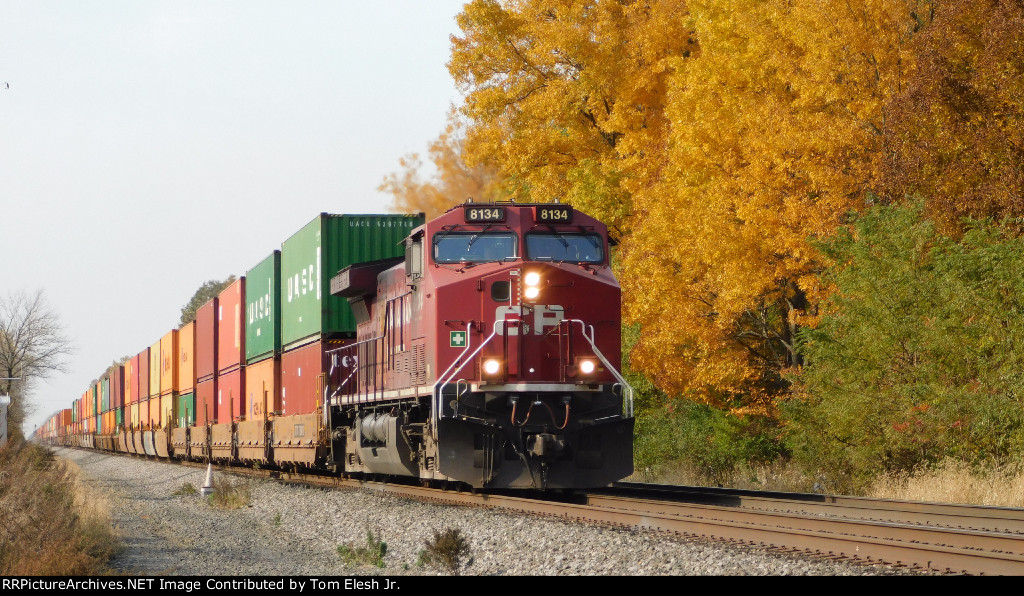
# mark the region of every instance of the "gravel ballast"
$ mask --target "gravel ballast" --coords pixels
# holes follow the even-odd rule
[[[459,573],[497,576],[560,575],[583,576],[608,575],[649,576],[672,575],[873,575],[912,574],[908,571],[800,557],[752,548],[683,538],[647,531],[605,527],[487,510],[416,502],[383,495],[369,490],[331,490],[283,484],[268,480],[233,480],[251,483],[250,506],[231,510],[214,509],[200,494],[175,494],[187,483],[197,488],[203,485],[206,469],[80,450],[58,449],[57,454],[79,466],[90,498],[104,500],[124,549],[112,562],[113,569],[130,574],[247,576],[432,575],[449,573],[417,562],[426,542],[438,531],[457,528],[468,541],[471,550]],[[368,531],[387,545],[384,568],[346,565],[339,554],[338,546],[366,547]]]

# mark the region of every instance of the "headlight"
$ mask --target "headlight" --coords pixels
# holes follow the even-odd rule
[[[524,297],[528,299],[536,299],[539,295],[539,288],[535,287],[527,287],[524,292]]]
[[[498,373],[501,367],[501,365],[499,361],[495,359],[489,359],[484,362],[483,367],[484,372],[488,375],[494,375]]]
[[[525,274],[524,278],[524,282],[527,286],[534,287],[539,285],[540,281],[540,276],[538,272],[533,271]]]
[[[579,364],[579,369],[581,373],[586,374],[590,374],[594,372],[596,365],[593,360],[582,360]]]

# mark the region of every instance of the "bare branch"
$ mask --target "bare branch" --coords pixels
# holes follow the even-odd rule
[[[63,327],[58,314],[47,305],[42,289],[33,294],[19,292],[0,297],[0,376],[8,379],[0,381],[0,394],[9,394],[11,401],[8,415],[12,430],[18,428],[30,410],[26,398],[35,382],[49,377],[56,372],[67,372],[66,358],[74,352],[74,346],[64,334]]]

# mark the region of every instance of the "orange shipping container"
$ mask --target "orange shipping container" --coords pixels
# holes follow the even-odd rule
[[[178,348],[179,334],[177,330],[172,330],[160,340],[160,364],[161,368],[160,375],[160,395],[163,396],[179,390],[178,385],[178,373],[177,375],[178,362],[177,358]]]
[[[196,389],[195,398],[196,426],[202,426],[216,422],[215,414],[217,379],[215,377],[209,380],[197,382]]]
[[[124,404],[127,406],[137,400],[137,388],[138,384],[136,376],[137,374],[136,370],[138,365],[138,356],[136,355],[128,360],[125,364],[124,368],[125,372],[124,385]]]
[[[160,379],[161,366],[160,364],[161,342],[157,340],[150,348],[149,373],[149,397],[159,397],[161,384]]]
[[[196,380],[195,355],[195,323],[194,321],[178,330],[178,339],[177,391],[182,394],[193,392]]]
[[[217,406],[215,410],[216,422],[221,424],[242,419],[243,413],[248,410],[245,402],[244,369],[237,369],[217,376]]]
[[[138,364],[136,371],[137,384],[138,390],[136,396],[136,401],[141,401],[148,398],[149,394],[150,348],[146,347],[138,356]]]
[[[195,347],[196,379],[198,383],[212,379],[218,371],[217,364],[217,353],[218,349],[217,336],[217,315],[218,299],[214,297],[197,310],[195,324]]]
[[[245,328],[246,324],[244,318],[245,284],[246,277],[242,276],[218,295],[217,316],[217,370],[221,373],[226,373],[239,367],[244,360],[245,344]]]
[[[173,409],[174,393],[167,393],[159,397],[159,405],[160,409],[159,414],[158,427],[167,427],[173,419]]]
[[[246,407],[245,418],[249,420],[265,420],[267,413],[281,412],[280,387],[280,358],[269,358],[256,363],[248,365],[245,369],[245,403]]]
[[[147,420],[150,428],[156,428],[160,427],[161,421],[161,405],[160,396],[154,396],[149,399],[148,415]]]

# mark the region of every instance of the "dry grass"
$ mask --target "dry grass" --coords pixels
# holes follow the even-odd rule
[[[935,467],[909,476],[880,478],[867,491],[867,497],[973,504],[1014,507],[1024,507],[1024,473],[1016,466],[987,471],[973,470],[965,464],[950,460]]]
[[[434,530],[433,539],[424,541],[425,550],[420,552],[419,563],[429,565],[444,569],[454,575],[459,575],[463,560],[470,555],[470,547],[468,542],[458,529],[449,528],[443,531]]]
[[[78,481],[78,468],[55,458],[50,450],[34,445],[20,442],[0,448],[0,576],[69,575],[101,575],[109,572],[106,563],[117,551],[118,545],[111,528],[109,511],[105,502],[90,495]]]
[[[806,476],[803,471],[788,463],[783,463],[755,466],[742,466],[725,478],[709,478],[694,467],[683,463],[665,465],[657,475],[637,473],[626,480],[636,482],[649,482],[693,486],[719,486],[742,489],[791,492],[815,492],[815,480]]]
[[[965,464],[951,460],[932,468],[909,475],[879,477],[858,496],[889,499],[974,504],[1013,507],[1024,507],[1024,467],[1015,466],[986,471],[972,468]],[[696,486],[720,486],[743,489],[789,492],[814,492],[835,494],[839,492],[824,479],[811,477],[792,464],[782,463],[755,467],[744,467],[735,471],[726,479],[709,479],[693,468],[682,464],[667,466],[656,476],[636,474],[627,480]]]

